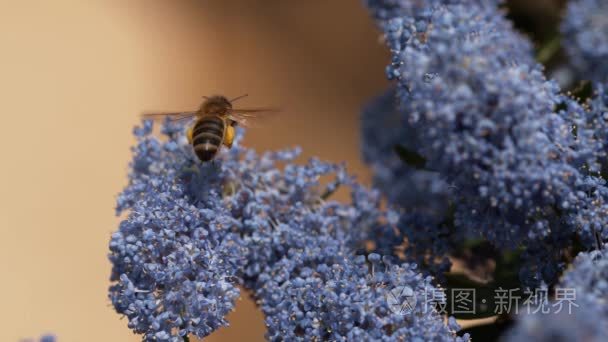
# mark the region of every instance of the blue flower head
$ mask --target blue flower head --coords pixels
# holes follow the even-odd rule
[[[508,331],[505,335],[502,340],[506,342],[533,341],[543,342],[566,341],[576,341],[599,342],[605,341],[608,331],[608,326],[605,321],[601,320],[594,308],[589,308],[584,312],[577,310],[571,313],[564,309],[558,313],[538,314],[522,314],[515,327]]]
[[[526,42],[508,26],[494,4],[471,1],[441,1],[425,6],[420,2],[392,2],[417,4],[397,16],[383,15],[379,22],[393,57],[387,71],[388,77],[396,81],[396,105],[392,111],[383,106],[368,110],[364,124],[364,148],[379,142],[378,151],[363,151],[377,172],[376,180],[380,185],[393,184],[387,195],[410,212],[399,229],[415,240],[420,235],[415,232],[440,232],[444,228],[434,228],[427,212],[448,202],[452,207],[454,229],[449,235],[428,240],[422,251],[446,251],[446,240],[458,240],[464,237],[482,237],[501,249],[527,248],[523,253],[527,263],[522,270],[522,281],[538,284],[541,280],[552,281],[559,273],[563,248],[569,245],[574,234],[579,234],[587,247],[592,247],[594,231],[608,236],[602,228],[607,226],[606,187],[599,175],[601,158],[605,153],[597,131],[586,108],[562,95],[555,83],[545,79],[541,67],[533,62]],[[391,142],[412,149],[423,158],[426,174],[399,164],[390,153]],[[417,183],[427,187],[426,192],[406,184],[423,174],[427,181]],[[386,117],[396,123],[385,130],[382,125]],[[373,11],[378,11],[378,5],[391,2],[371,1]],[[422,207],[407,197],[426,199]],[[443,183],[454,189],[436,190]],[[419,228],[421,219],[428,228]]]
[[[252,292],[267,318],[269,340],[275,340],[282,336],[290,336],[302,340],[322,336],[343,340],[351,336],[373,336],[388,340],[414,336],[429,336],[455,341],[457,325],[446,326],[439,315],[418,311],[406,322],[386,312],[386,291],[375,287],[406,285],[415,288],[430,286],[430,279],[424,278],[410,265],[394,266],[389,273],[370,275],[364,261],[354,261],[356,251],[362,251],[366,239],[375,232],[387,232],[394,223],[393,212],[381,210],[380,195],[361,186],[340,166],[313,159],[303,165],[294,163],[298,149],[260,154],[241,146],[239,138],[231,149],[222,151],[213,162],[203,164],[197,160],[183,134],[184,126],[167,121],[162,129],[163,139],[153,138],[151,122],[145,122],[133,132],[139,139],[134,151],[129,184],[118,198],[118,212],[129,212],[110,241],[110,259],[113,265],[110,298],[117,311],[129,318],[129,326],[147,340],[176,341],[189,334],[203,337],[227,323],[224,317],[233,309],[241,284]],[[352,200],[347,204],[326,199],[338,186],[350,186]],[[353,317],[336,315],[334,309],[339,309]],[[352,298],[338,303],[335,298]],[[322,287],[310,288],[311,283]]]
[[[574,0],[568,2],[567,8],[561,28],[564,39],[563,45],[570,59],[572,64],[580,74],[580,78],[600,82],[608,82],[608,66],[606,62],[608,58],[608,17],[606,14],[608,11],[608,3],[604,0]]]
[[[521,316],[514,328],[507,334],[506,341],[521,341],[525,340],[544,341],[604,341],[608,333],[608,250],[604,247],[603,249],[579,254],[574,261],[570,269],[564,274],[558,287],[572,291],[574,305],[568,309],[563,309],[556,313],[542,313],[542,311]]]
[[[206,195],[203,201],[188,192],[187,156],[177,137],[170,138],[164,143],[150,136],[151,123],[146,122],[142,128],[136,129],[136,134],[140,140],[136,147],[129,184],[118,199],[118,212],[128,210],[129,214],[112,237],[110,244],[110,259],[113,263],[112,278],[115,282],[110,289],[110,297],[117,311],[129,317],[129,325],[134,331],[145,334],[146,339],[169,340],[171,336],[184,336],[189,333],[205,336],[220,326],[227,324],[224,317],[234,307],[234,301],[239,295],[237,272],[244,264],[247,250],[236,234],[238,223],[222,204],[219,183],[207,182],[204,187]],[[200,173],[204,173],[208,167],[202,167]]]
[[[574,261],[569,270],[565,272],[561,280],[561,287],[575,289],[577,294],[577,300],[583,310],[589,307],[595,307],[600,314],[601,321],[608,322],[608,251],[605,244],[602,249],[589,252],[584,252],[579,254]]]
[[[34,341],[43,342],[56,342],[57,340],[56,336],[51,334],[46,334],[39,337],[41,338],[38,339],[28,338],[20,340],[20,342],[36,342]]]
[[[388,259],[382,260],[378,254],[370,254],[367,260],[363,255],[354,259],[329,240],[321,240],[312,248],[304,248],[294,251],[290,258],[279,261],[260,279],[263,283],[256,294],[269,299],[263,302],[262,308],[266,315],[266,323],[269,330],[267,335],[270,340],[309,341],[313,340],[344,341],[414,341],[418,340],[451,341],[468,341],[468,335],[461,338],[454,335],[458,327],[452,320],[448,326],[442,322],[434,308],[424,302],[426,294],[436,291],[429,277],[422,277],[414,267],[406,264],[400,266],[391,263]],[[400,296],[407,291],[406,296]]]

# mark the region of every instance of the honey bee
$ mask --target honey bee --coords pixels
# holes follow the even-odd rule
[[[169,118],[170,120],[179,121],[195,118],[194,124],[189,127],[186,133],[189,143],[191,144],[196,155],[201,162],[207,162],[213,160],[223,145],[229,148],[232,146],[235,136],[235,127],[238,125],[248,126],[249,120],[257,117],[261,114],[275,112],[278,110],[271,108],[243,109],[234,109],[232,103],[247,96],[247,94],[229,100],[223,95],[216,95],[209,97],[204,96],[204,100],[197,111],[173,113],[144,113],[143,118],[148,119]]]

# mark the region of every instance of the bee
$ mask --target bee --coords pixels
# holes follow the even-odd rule
[[[243,109],[233,108],[233,103],[238,100],[247,96],[247,94],[236,97],[230,100],[224,96],[220,95],[216,95],[208,97],[203,96],[204,100],[198,110],[189,112],[169,113],[144,113],[143,116],[146,119],[168,118],[175,121],[187,120],[195,118],[193,125],[190,125],[186,133],[189,143],[192,147],[196,155],[201,162],[207,162],[213,160],[219,151],[222,145],[231,148],[235,137],[235,129],[236,125],[249,126],[249,120],[257,117],[261,114],[275,112],[278,110],[271,108]]]

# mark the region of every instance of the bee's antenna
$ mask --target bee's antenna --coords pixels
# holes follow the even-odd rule
[[[207,96],[203,96],[201,97],[207,100],[210,98]]]
[[[240,99],[248,96],[248,94],[244,94],[242,95],[237,97],[230,100],[229,99],[229,103],[230,101],[231,103],[236,101]]]

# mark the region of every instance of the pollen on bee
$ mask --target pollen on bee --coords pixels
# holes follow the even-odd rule
[[[192,125],[187,129],[186,134],[188,141],[189,144],[192,144],[193,140],[193,133],[194,125]]]
[[[230,125],[226,127],[226,128],[224,140],[224,145],[228,147],[229,149],[232,145],[234,140],[235,134],[235,130],[233,126]]]

